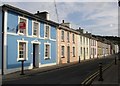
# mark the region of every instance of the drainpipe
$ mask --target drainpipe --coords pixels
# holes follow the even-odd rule
[[[2,7],[2,75],[4,75],[4,11]]]

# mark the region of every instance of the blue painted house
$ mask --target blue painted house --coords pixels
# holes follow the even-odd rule
[[[4,40],[3,41],[2,45],[1,44],[0,42],[0,47],[3,46],[3,50],[0,50],[2,53],[0,51],[0,58],[2,54],[2,61],[3,59],[2,66],[2,73],[5,74],[21,70],[21,60],[24,60],[24,68],[27,69],[37,68],[50,65],[55,65],[56,63],[57,55],[56,44],[57,30],[58,24],[52,21],[48,20],[49,16],[50,15],[46,12],[41,12],[43,13],[38,12],[35,14],[33,14],[15,7],[6,4],[4,5],[3,5],[1,10],[0,11],[0,18],[3,24],[0,24],[0,28],[0,32],[2,32],[3,29],[3,33],[1,37],[0,35],[0,40]],[[1,26],[1,25],[5,25],[3,26]]]

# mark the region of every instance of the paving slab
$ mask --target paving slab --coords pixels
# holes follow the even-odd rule
[[[120,73],[120,64],[119,66],[120,62],[120,61],[117,61],[117,65],[114,64],[109,68],[103,72],[103,81],[98,81],[99,77],[99,76],[95,78],[93,82],[92,81],[92,86],[99,86],[97,85],[101,86],[105,86],[103,85],[108,86],[120,86],[119,79],[120,75],[119,71]]]

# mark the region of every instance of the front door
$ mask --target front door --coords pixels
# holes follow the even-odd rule
[[[33,68],[39,67],[39,45],[37,44],[33,44]]]
[[[67,46],[67,61],[69,64],[70,60],[70,48],[71,47]]]
[[[85,47],[84,49],[84,61],[85,59]]]

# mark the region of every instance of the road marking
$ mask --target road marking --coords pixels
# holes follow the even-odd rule
[[[81,84],[84,85],[90,84],[99,74],[99,70],[97,71],[85,79]],[[109,64],[108,64],[105,66],[104,66],[102,71],[104,72],[104,71],[110,67],[111,67],[114,62],[114,60]]]

